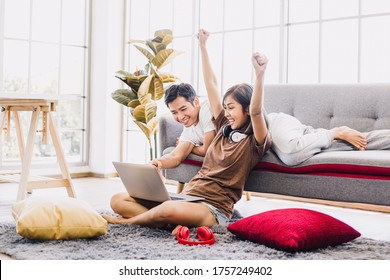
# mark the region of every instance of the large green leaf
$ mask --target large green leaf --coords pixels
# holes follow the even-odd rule
[[[150,143],[151,140],[151,136],[152,136],[151,130],[147,127],[147,125],[143,123],[136,120],[134,120],[135,124],[139,125],[138,126],[144,134]]]
[[[135,99],[133,100],[130,102],[129,102],[127,106],[131,108],[135,108],[141,104],[139,99]]]
[[[158,121],[157,117],[152,118],[150,121],[149,121],[147,125],[150,129],[152,133],[153,134],[157,133],[158,127]]]
[[[165,49],[159,52],[158,52],[154,59],[153,58],[152,62],[158,69],[160,69],[171,62],[174,58],[183,53],[176,50],[170,49]]]
[[[153,40],[157,42],[163,42],[165,38],[170,36],[171,37],[173,36],[172,31],[169,29],[163,29],[155,31],[155,35],[154,33],[155,38]]]
[[[165,91],[163,84],[163,82],[159,77],[155,76],[153,80],[153,83],[151,83],[150,93],[152,94],[152,99],[157,101],[161,99],[164,95]]]
[[[153,117],[147,124],[137,121],[138,120],[133,121],[138,125],[149,141],[150,142],[152,135],[157,132],[158,125],[158,121],[156,117]]]
[[[145,105],[146,117],[146,122],[149,122],[152,118],[156,116],[157,110],[157,106],[156,102],[152,101]]]
[[[152,74],[146,79],[144,81],[139,89],[138,94],[138,98],[142,98],[148,94],[151,94],[151,99],[154,100],[160,100],[163,96],[165,92],[163,84],[163,80],[162,80],[157,72],[152,68],[151,71]],[[142,100],[141,103],[143,103]]]
[[[128,41],[128,43],[133,44],[146,44],[146,40],[132,40]]]
[[[141,53],[145,55],[146,58],[150,61],[152,61],[153,60],[155,56],[151,54],[148,50],[140,46],[136,45],[135,46]]]
[[[115,73],[115,77],[121,80],[126,83],[127,77],[128,76],[134,75],[130,73],[123,70],[120,70]]]
[[[171,30],[167,29],[163,29],[161,30],[157,30],[154,35],[155,36],[153,39],[149,40],[130,40],[129,43],[132,44],[142,44],[147,46],[151,49],[155,56],[159,51],[166,49],[167,45],[169,45],[173,40],[173,35]],[[148,56],[144,51],[140,51],[150,60],[152,60]]]
[[[178,78],[177,77],[173,75],[168,73],[163,73],[165,74],[159,74],[159,76],[163,83],[171,83],[175,82],[180,79]]]
[[[165,92],[163,84],[163,81],[160,76],[158,72],[152,67],[151,68],[151,74],[154,76],[152,80],[151,81],[149,88],[149,93],[151,94],[151,98],[154,100],[158,100],[161,99]]]
[[[136,74],[138,74],[136,75],[122,70],[118,71],[117,70],[115,77],[116,77],[124,82],[132,89],[134,93],[137,93],[139,88],[142,83],[148,76],[143,74],[144,75],[138,75],[139,74],[137,72],[141,72],[142,71],[137,71]]]
[[[164,30],[157,30],[155,33],[155,38],[151,41],[161,43],[165,45],[166,46],[170,44],[173,40],[173,35],[171,30],[167,29],[162,29]]]
[[[127,89],[118,89],[111,94],[112,98],[119,103],[125,106],[128,106],[129,103],[134,100],[138,99],[137,95],[132,92],[131,90]]]
[[[156,37],[151,40],[148,40],[146,43],[150,49],[154,52],[155,55],[162,50],[166,49],[167,45],[166,42],[169,42],[169,38],[165,39],[167,36],[171,36],[172,38],[172,31],[168,29],[165,29],[161,30],[157,30],[154,35]]]
[[[149,48],[153,51],[154,55],[158,55],[156,54],[162,50],[166,49],[166,45],[163,43],[155,42],[151,41],[147,41],[146,43]]]
[[[150,93],[149,93],[145,95],[139,99],[140,104],[144,104],[144,105],[150,102],[152,102],[151,95]]]
[[[163,39],[162,43],[166,45],[166,46],[170,44],[173,40],[173,38],[172,34],[167,34]]]
[[[161,79],[160,76],[160,75],[153,65],[153,64],[150,63],[151,67],[150,68],[150,74],[153,75],[158,78]]]
[[[138,121],[146,124],[147,123],[154,117],[156,116],[157,108],[157,104],[153,101],[151,101],[151,102],[137,106],[132,112],[133,117]]]
[[[145,105],[140,104],[142,105],[137,106],[131,113],[135,120],[144,123],[146,123],[145,109]]]
[[[154,75],[149,75],[142,83],[139,88],[138,91],[138,97],[141,98],[149,93],[149,88],[153,78],[154,78]]]

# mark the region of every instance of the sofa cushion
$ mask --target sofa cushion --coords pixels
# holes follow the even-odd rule
[[[386,150],[369,150],[365,151],[332,151],[322,152],[315,155],[311,158],[300,164],[296,166],[298,167],[320,164],[357,164],[365,166],[377,166],[390,167],[390,151]],[[278,164],[282,164],[281,162],[274,152],[270,151],[263,157],[262,161],[267,162]]]
[[[228,230],[242,239],[265,245],[272,248],[289,252],[304,251],[342,244],[350,241],[360,236],[360,233],[347,224],[328,215],[317,211],[297,208],[291,208],[287,209],[281,209],[268,211],[248,217],[242,219],[229,225]]]
[[[296,166],[290,167],[283,164],[273,152],[268,152],[258,164],[255,168],[255,170],[272,172],[295,174],[301,174],[323,176],[335,176],[353,178],[355,178],[390,180],[390,151],[331,151],[317,154],[303,163]]]

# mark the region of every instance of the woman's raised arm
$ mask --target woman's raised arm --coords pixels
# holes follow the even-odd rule
[[[256,78],[253,92],[250,105],[250,113],[254,134],[256,140],[258,144],[263,144],[267,136],[268,132],[263,110],[264,81],[264,77],[266,68],[268,63],[268,60],[266,56],[255,52],[252,57],[252,64],[254,68]]]
[[[206,30],[200,29],[198,33],[199,45],[201,53],[202,66],[203,72],[203,76],[208,97],[210,104],[211,110],[214,118],[217,118],[223,109],[220,92],[219,91],[218,82],[215,74],[211,66],[207,48],[206,46],[206,42],[210,34]]]

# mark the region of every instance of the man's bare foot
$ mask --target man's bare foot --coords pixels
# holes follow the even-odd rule
[[[129,224],[129,219],[121,217],[112,216],[104,214],[101,214],[101,215],[108,223],[115,224]]]
[[[347,142],[354,146],[356,149],[361,150],[365,150],[367,146],[367,141],[365,135],[358,131],[350,128],[346,126],[341,126],[343,127],[337,127],[331,130],[332,133],[335,140],[342,140]]]

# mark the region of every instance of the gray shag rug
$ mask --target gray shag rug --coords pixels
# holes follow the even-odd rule
[[[42,260],[86,260],[97,259],[120,260],[131,259],[172,260],[176,259],[183,260],[193,259],[202,260],[214,259],[221,260],[225,259],[234,260],[258,259],[267,260],[343,260],[390,259],[390,242],[379,241],[361,237],[350,242],[338,246],[321,249],[309,252],[289,253],[272,249],[249,241],[242,241],[228,231],[226,227],[216,226],[212,228],[216,238],[216,244],[209,246],[190,246],[179,244],[169,231],[133,225],[110,225],[107,235],[91,239],[84,239],[49,241],[30,240],[17,235],[14,223],[0,224],[0,253],[8,255],[15,259]],[[195,229],[192,229],[191,239],[196,239]]]

